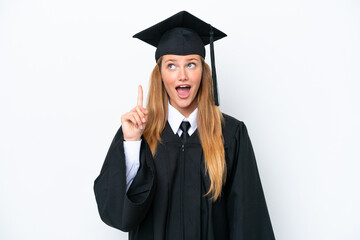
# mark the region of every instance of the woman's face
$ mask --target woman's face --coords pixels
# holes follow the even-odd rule
[[[197,105],[196,96],[201,82],[202,74],[202,66],[201,59],[199,55],[188,55],[184,56],[176,55],[165,55],[162,57],[161,70],[161,74],[164,85],[169,97],[170,104],[186,117],[187,117],[196,109]]]

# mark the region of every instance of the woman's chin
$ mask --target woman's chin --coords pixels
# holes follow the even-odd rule
[[[175,103],[175,106],[177,106],[178,110],[189,111],[189,110],[193,110],[197,107],[195,106],[193,106],[192,101],[189,99],[185,100],[177,101]],[[172,105],[174,106],[173,103]]]

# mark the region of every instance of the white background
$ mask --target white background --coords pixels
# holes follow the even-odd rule
[[[215,43],[221,110],[245,122],[253,144],[275,234],[279,240],[360,240],[360,174],[360,155],[359,151],[360,121],[360,1],[328,0],[288,1],[284,0],[222,1],[125,1],[46,0],[40,1],[0,0],[0,240],[127,239],[127,235],[104,224],[99,218],[92,188],[112,139],[120,124],[120,116],[136,104],[137,85],[141,83],[147,93],[150,73],[155,63],[154,48],[131,36],[181,10],[186,10],[225,32],[229,36]]]

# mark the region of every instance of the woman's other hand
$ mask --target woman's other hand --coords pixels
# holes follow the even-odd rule
[[[122,129],[125,141],[139,141],[143,132],[145,128],[146,123],[148,114],[148,110],[144,108],[143,107],[143,92],[142,87],[140,84],[138,88],[137,106],[132,109],[128,112],[122,115],[121,118]]]

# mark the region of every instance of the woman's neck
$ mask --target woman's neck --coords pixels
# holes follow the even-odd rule
[[[198,106],[197,102],[194,100],[189,106],[185,108],[181,108],[177,106],[173,106],[175,105],[171,104],[171,101],[168,103],[172,106],[186,118],[188,118],[190,115]]]

